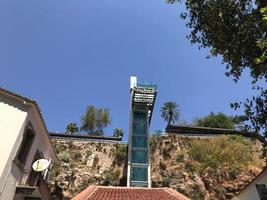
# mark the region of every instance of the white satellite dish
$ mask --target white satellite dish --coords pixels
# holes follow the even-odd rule
[[[35,161],[32,166],[33,170],[39,172],[44,170],[48,168],[50,163],[48,160],[44,159],[39,159]]]

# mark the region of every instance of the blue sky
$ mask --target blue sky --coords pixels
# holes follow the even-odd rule
[[[179,16],[181,5],[174,5],[166,4],[164,0],[123,0],[44,0],[0,0],[0,86],[36,100],[40,106],[49,130],[63,132],[68,122],[75,122],[79,124],[87,105],[92,105],[109,108],[112,118],[112,123],[106,130],[106,134],[110,135],[115,127],[121,127],[127,132],[129,124],[129,109],[130,105],[129,80],[131,75],[137,76],[139,81],[152,82],[158,84],[158,94],[151,126],[151,130],[164,129],[166,124],[160,117],[160,108],[164,102],[171,100],[180,104],[181,116],[180,120],[186,120],[191,123],[196,116],[203,116],[212,111],[221,111],[227,114],[238,114],[229,107],[230,102],[243,100],[251,95],[249,74],[244,75],[237,85],[232,80],[224,75],[225,65],[221,65],[221,57],[206,59],[208,50],[203,49],[198,50],[197,46],[192,46],[186,38],[186,35],[189,31]]]

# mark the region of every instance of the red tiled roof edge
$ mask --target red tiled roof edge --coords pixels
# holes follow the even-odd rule
[[[175,197],[179,199],[180,200],[191,200],[182,194],[171,188],[164,188],[165,191],[171,194]]]
[[[71,199],[73,200],[85,200],[89,198],[98,188],[96,185],[92,185],[90,186],[89,186],[81,192],[77,194],[74,198]]]
[[[100,186],[92,185],[90,186],[89,186],[81,192],[76,195],[76,196],[71,199],[74,200],[86,200],[90,198],[99,188],[102,188],[111,189],[115,187],[111,186]],[[178,192],[170,188],[149,188],[152,189],[156,189],[154,190],[162,189],[167,193],[168,193],[174,197],[175,199],[180,200],[190,200],[190,199]],[[127,189],[129,188],[123,187],[116,187],[114,188],[121,189]],[[133,189],[145,190],[148,188],[135,188]]]

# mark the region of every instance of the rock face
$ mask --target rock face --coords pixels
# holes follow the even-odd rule
[[[170,135],[165,137],[155,138],[151,141],[152,175],[152,183],[153,187],[170,187],[182,193],[188,197],[195,200],[230,199],[237,193],[261,171],[264,163],[260,158],[261,146],[259,142],[245,141],[250,144],[253,148],[251,152],[253,159],[248,162],[244,162],[245,164],[238,169],[233,167],[230,165],[219,166],[215,168],[212,168],[208,166],[202,167],[198,161],[192,157],[190,150],[197,140],[205,140],[205,139],[178,137],[174,135]],[[213,139],[209,139],[211,143]],[[210,144],[208,140],[206,144]]]
[[[125,176],[124,163],[126,159],[126,145],[111,143],[106,143],[87,141],[52,140],[58,156],[59,162],[54,165],[52,169],[51,176],[50,186],[55,199],[71,199],[73,196],[92,184],[101,185],[125,185]]]
[[[198,138],[192,138],[180,137],[172,135],[161,137],[153,137],[151,140],[151,175],[153,187],[170,187],[182,193],[192,199],[198,200],[219,199],[230,199],[260,172],[263,166],[263,160],[259,159],[261,152],[261,145],[257,142],[248,142],[253,143],[252,156],[247,158],[249,162],[239,161],[245,164],[238,168],[226,165],[225,163],[218,167],[203,166],[199,160],[193,156],[191,150]],[[111,143],[106,143],[86,141],[74,141],[52,140],[58,155],[60,161],[53,168],[50,182],[52,193],[56,194],[53,199],[69,199],[84,189],[90,184],[103,185],[115,185],[126,186],[126,168],[127,158],[126,145]]]

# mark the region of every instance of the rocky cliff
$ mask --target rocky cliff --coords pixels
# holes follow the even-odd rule
[[[58,140],[52,140],[58,156],[59,160],[52,168],[50,185],[54,200],[55,199],[71,199],[73,196],[92,184],[101,185],[126,185],[126,172],[125,168],[126,154],[126,145],[115,143],[109,143],[86,141]]]
[[[181,137],[174,135],[168,135],[170,136],[156,137],[151,138],[151,173],[153,187],[171,187],[184,194],[190,198],[198,200],[205,199],[230,199],[238,192],[261,171],[264,163],[260,157],[262,148],[258,141],[252,141],[238,137],[230,137],[226,136],[215,138],[207,138],[203,139],[188,137]],[[60,161],[53,166],[50,184],[55,199],[69,199],[82,190],[91,184],[104,185],[126,185],[126,163],[127,159],[126,145],[113,143],[107,143],[83,141],[52,140],[55,147]]]
[[[205,199],[231,199],[237,193],[263,169],[264,162],[261,158],[262,145],[257,141],[252,141],[238,137],[225,136],[214,138],[206,138],[202,139],[189,137],[178,137],[174,135],[159,138],[155,137],[151,140],[152,161],[152,183],[153,187],[170,187],[182,193],[192,199],[198,200]]]

